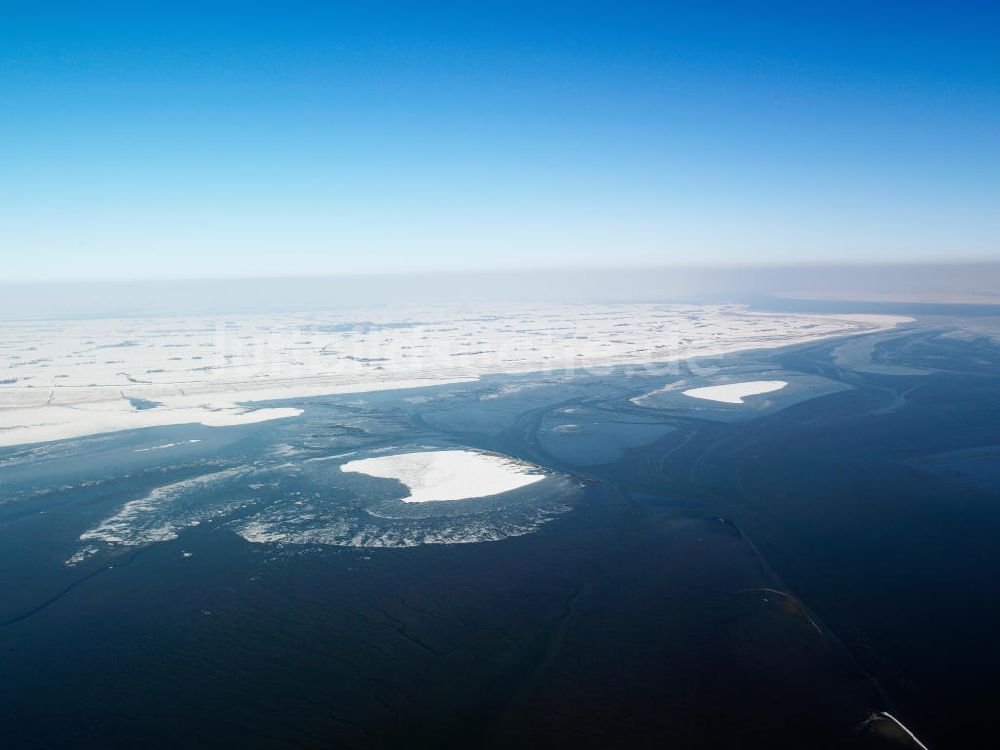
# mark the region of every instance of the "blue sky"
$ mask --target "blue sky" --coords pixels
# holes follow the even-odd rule
[[[581,3],[215,3],[210,10],[193,3],[5,3],[0,35],[0,281],[245,276],[640,265],[1000,259],[1000,11],[996,3],[847,2]]]

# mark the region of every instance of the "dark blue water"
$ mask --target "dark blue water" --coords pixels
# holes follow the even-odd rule
[[[460,386],[307,400],[300,419],[221,429],[179,426],[3,451],[0,455],[0,718],[6,747],[299,747],[576,745],[612,747],[897,747],[886,721],[867,722],[872,712],[891,711],[932,747],[971,746],[988,732],[1000,654],[991,641],[1000,623],[1000,488],[993,459],[1000,444],[1000,349],[985,339],[962,340],[919,326],[880,337],[867,366],[835,353],[842,340],[723,358],[698,383],[784,378],[790,387],[738,406],[697,401],[670,391],[638,404],[630,399],[696,377],[683,368],[489,378]],[[499,452],[546,468],[547,479],[505,496],[450,503],[404,504],[399,483],[338,471],[343,461],[390,452],[460,447]]]

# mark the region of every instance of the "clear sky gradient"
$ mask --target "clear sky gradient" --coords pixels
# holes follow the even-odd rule
[[[0,281],[208,277],[639,265],[1000,259],[1000,6],[995,2],[795,2],[521,3],[516,2],[386,3],[110,3],[4,3],[0,43]]]

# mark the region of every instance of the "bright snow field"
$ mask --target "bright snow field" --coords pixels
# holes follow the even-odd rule
[[[696,388],[683,391],[684,395],[694,398],[734,404],[743,404],[746,397],[768,393],[782,389],[787,385],[787,381],[749,381]]]
[[[496,495],[535,483],[545,477],[531,466],[503,456],[466,450],[445,450],[389,455],[351,461],[341,467],[341,471],[363,473],[374,477],[397,479],[409,488],[410,493],[402,502],[417,503],[468,499]]]
[[[778,347],[822,338],[883,330],[905,320],[888,316],[844,316],[752,313],[738,306],[649,304],[594,304],[392,308],[264,314],[69,320],[0,321],[0,446],[34,443],[154,426],[193,423],[218,426],[300,416],[297,407],[257,408],[261,402],[414,387],[477,379],[481,375],[658,363],[752,349]]]

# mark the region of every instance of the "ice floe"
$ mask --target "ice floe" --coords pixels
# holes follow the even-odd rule
[[[684,395],[694,398],[733,404],[743,404],[746,397],[768,393],[780,390],[787,386],[787,382],[778,380],[768,381],[750,381],[695,388],[682,391]]]
[[[363,473],[374,477],[396,479],[408,487],[409,494],[402,502],[416,503],[470,499],[494,495],[510,491],[541,481],[544,477],[538,468],[503,456],[468,450],[443,450],[388,455],[351,461],[341,467],[341,471]]]
[[[181,530],[198,525],[206,520],[226,515],[239,504],[238,500],[215,497],[208,502],[181,502],[202,490],[208,489],[250,472],[250,467],[234,467],[205,473],[154,488],[141,497],[127,502],[117,511],[80,535],[78,539],[86,544],[66,561],[66,565],[74,565],[110,547],[139,546],[175,539]]]

